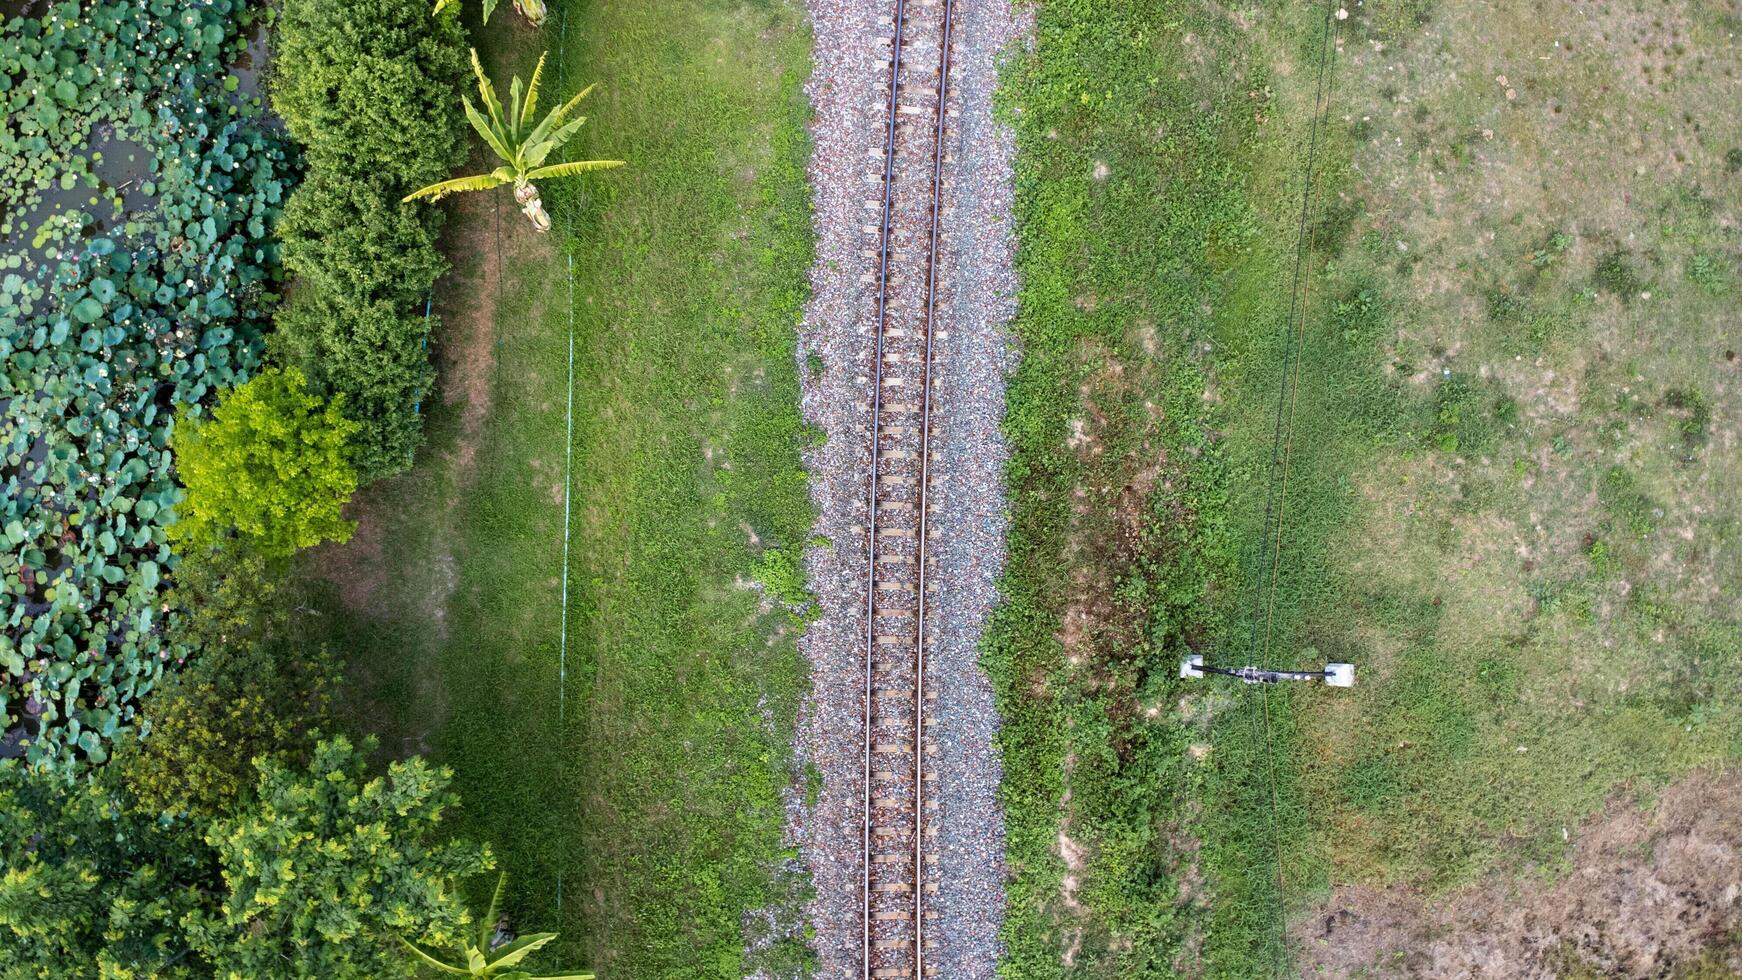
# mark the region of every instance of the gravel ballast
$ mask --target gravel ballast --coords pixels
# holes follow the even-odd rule
[[[1006,520],[1001,476],[1007,454],[1000,432],[1005,377],[1015,362],[1006,324],[1014,312],[1016,283],[1011,267],[1012,136],[991,117],[999,54],[1024,35],[1026,24],[1006,0],[956,0],[944,186],[933,391],[931,488],[935,595],[930,599],[928,686],[939,695],[928,725],[937,743],[939,890],[929,906],[928,928],[938,942],[931,962],[942,977],[993,978],[1003,911],[1003,823],[996,800],[1001,770],[993,742],[998,723],[991,687],[978,665],[980,636],[1003,561]],[[814,926],[819,978],[855,977],[860,965],[860,877],[866,486],[869,446],[868,372],[873,354],[875,246],[864,229],[878,220],[866,204],[879,198],[887,98],[886,44],[895,4],[808,0],[816,38],[814,72],[806,89],[813,104],[811,177],[818,248],[800,341],[801,363],[820,360],[821,372],[804,371],[803,404],[806,419],[827,433],[827,444],[807,455],[820,536],[831,544],[809,550],[806,565],[821,611],[799,644],[812,669],[812,691],[800,713],[797,753],[818,775],[814,805],[806,805],[806,785],[794,787],[789,824],[815,887],[806,915]]]

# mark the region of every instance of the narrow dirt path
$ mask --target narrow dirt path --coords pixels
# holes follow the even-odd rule
[[[998,52],[1022,36],[1024,25],[998,0],[956,0],[938,275],[930,488],[933,567],[927,687],[938,695],[928,726],[936,745],[939,876],[927,927],[938,942],[927,971],[962,980],[993,977],[1003,906],[1003,831],[995,797],[1001,773],[993,742],[997,721],[990,685],[978,667],[980,630],[995,598],[994,583],[1003,559],[1002,444],[1003,378],[1014,362],[1004,325],[1014,311],[1015,280],[1010,268],[1011,136],[991,118]],[[801,341],[801,358],[818,357],[823,370],[804,380],[805,418],[828,433],[828,444],[808,456],[820,533],[833,546],[811,550],[806,562],[824,615],[808,629],[800,647],[812,666],[812,694],[800,715],[799,750],[821,777],[813,805],[803,809],[794,830],[816,885],[808,916],[815,925],[820,977],[856,977],[861,969],[861,817],[866,495],[870,415],[868,384],[875,324],[875,230],[887,117],[888,45],[896,5],[812,0],[816,66],[808,88],[815,114],[810,178],[815,192],[817,252]]]

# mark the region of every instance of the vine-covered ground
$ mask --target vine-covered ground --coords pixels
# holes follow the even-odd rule
[[[1006,971],[1010,976],[1291,975],[1316,968],[1390,970],[1414,938],[1368,929],[1371,959],[1318,960],[1338,939],[1302,924],[1329,894],[1346,915],[1386,903],[1341,901],[1344,886],[1393,887],[1392,901],[1500,902],[1516,879],[1553,880],[1581,859],[1581,829],[1605,807],[1647,806],[1666,782],[1741,754],[1733,663],[1742,644],[1735,611],[1738,514],[1733,496],[1739,381],[1734,341],[1742,124],[1720,110],[1739,70],[1734,19],[1700,4],[1570,6],[1385,4],[1234,11],[1207,3],[1040,2],[1035,49],[1008,77],[1007,104],[1017,127],[1023,364],[1011,387],[1013,533],[1006,599],[987,657],[1001,687],[1012,873]],[[1473,934],[1514,970],[1632,972],[1632,931],[1589,930],[1573,915],[1529,941]],[[1174,677],[1188,647],[1223,665],[1356,663],[1358,687],[1255,690]],[[1299,334],[1287,341],[1305,168],[1317,128],[1313,191],[1305,216]],[[1273,465],[1279,401],[1286,412],[1287,494]],[[1717,956],[1695,944],[1663,945],[1660,965]],[[1315,106],[1322,51],[1328,111]]]
[[[782,792],[792,784],[791,730],[805,675],[794,645],[800,623],[780,603],[803,600],[795,558],[812,520],[802,471],[794,341],[810,253],[803,94],[810,38],[795,4],[606,5],[556,2],[538,35],[498,11],[483,38],[485,62],[499,81],[529,74],[541,45],[551,50],[541,104],[596,80],[576,158],[625,157],[627,167],[548,188],[557,226],[547,239],[534,235],[505,190],[453,198],[445,239],[455,269],[437,285],[432,351],[442,380],[423,404],[429,443],[412,472],[364,491],[353,511],[362,526],[348,546],[318,551],[305,569],[331,624],[331,644],[353,663],[356,719],[394,753],[423,749],[456,769],[464,831],[490,840],[510,874],[512,913],[520,930],[560,929],[567,962],[588,962],[607,975],[642,977],[736,976],[760,964],[788,976],[805,957],[795,915],[804,897],[781,852]],[[574,416],[566,658],[562,647],[565,418],[571,393]],[[572,257],[574,388],[567,391]]]

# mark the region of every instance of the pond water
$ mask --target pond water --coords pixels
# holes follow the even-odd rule
[[[154,195],[145,193],[143,186],[151,180],[152,152],[139,144],[118,138],[112,125],[104,124],[94,129],[85,154],[91,177],[76,179],[69,188],[56,180],[41,191],[41,201],[18,214],[0,213],[0,228],[10,222],[11,230],[0,243],[0,255],[22,254],[28,267],[33,268],[54,257],[63,242],[74,235],[87,239],[107,234],[122,225],[130,216],[148,211],[155,203]],[[38,231],[57,222],[65,227],[38,242]]]
[[[263,18],[257,17],[246,35],[248,43],[244,51],[230,67],[231,74],[237,77],[239,82],[237,92],[239,96],[263,98],[260,85],[261,78],[270,60],[269,36]]]

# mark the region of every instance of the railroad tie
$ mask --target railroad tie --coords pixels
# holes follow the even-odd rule
[[[896,939],[887,939],[874,941],[873,947],[877,949],[898,949],[911,946],[911,940],[904,938],[898,938]]]

